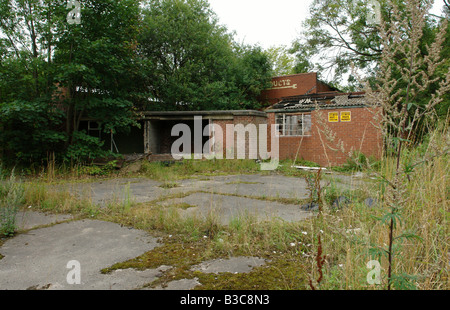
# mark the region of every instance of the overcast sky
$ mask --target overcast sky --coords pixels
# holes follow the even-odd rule
[[[282,45],[290,46],[293,40],[298,39],[302,28],[302,21],[308,17],[309,13],[309,7],[313,0],[208,0],[212,9],[218,16],[221,24],[226,25],[229,30],[233,30],[237,32],[236,40],[248,44],[255,44],[259,43],[263,48]],[[432,12],[439,15],[442,7],[442,0],[436,0]]]
[[[299,37],[302,21],[308,16],[310,3],[314,0],[209,0],[212,10],[218,15],[220,23],[226,25],[229,30],[233,30],[237,32],[236,40],[249,44],[255,44],[259,43],[264,49],[273,46],[285,45],[290,46],[292,41]]]

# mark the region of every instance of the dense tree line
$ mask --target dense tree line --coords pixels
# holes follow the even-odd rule
[[[42,162],[52,153],[65,160],[83,159],[107,155],[101,148],[102,142],[79,130],[80,120],[86,118],[98,120],[105,133],[125,132],[136,125],[141,110],[208,110],[261,108],[256,98],[270,80],[272,70],[267,55],[257,46],[244,46],[237,44],[226,28],[220,24],[205,0],[101,0],[66,1],[44,0],[0,0],[0,143],[4,159],[14,162]]]

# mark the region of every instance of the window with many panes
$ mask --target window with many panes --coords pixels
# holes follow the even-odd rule
[[[311,114],[283,114],[279,113],[281,114],[276,114],[276,123],[279,136],[311,136]]]

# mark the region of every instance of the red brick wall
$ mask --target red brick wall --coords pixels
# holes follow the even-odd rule
[[[299,159],[303,159],[315,162],[323,166],[333,166],[345,164],[352,151],[359,151],[368,156],[372,155],[377,158],[381,157],[382,143],[381,131],[372,124],[376,122],[376,113],[379,113],[380,109],[368,108],[343,108],[339,109],[329,109],[311,112],[311,119],[312,123],[311,136],[299,137],[279,137],[279,151],[280,159]],[[328,122],[328,112],[340,112],[351,112],[351,122],[342,122],[332,123]],[[275,124],[275,113],[268,113],[268,124]]]
[[[255,145],[259,151],[259,146],[258,142],[259,138],[259,124],[267,124],[267,118],[258,116],[234,116],[234,120],[215,120],[212,122],[222,128],[222,137],[216,135],[215,140],[218,144],[222,143],[223,149],[223,155],[225,159],[227,156],[227,152],[233,152],[228,155],[235,159],[236,159],[238,154],[238,149],[245,147],[245,158],[249,158],[250,145]],[[245,127],[249,124],[255,124],[257,131],[257,136],[251,137],[247,132],[245,135],[245,141],[238,146],[238,134],[234,132],[234,145],[230,146],[230,141],[227,142],[227,125],[235,125],[241,124]],[[256,157],[258,158],[259,154],[258,151]],[[220,150],[216,149],[217,153]]]
[[[317,91],[314,93],[329,92],[334,90],[330,88],[330,86],[320,81],[317,81]]]
[[[226,125],[229,124],[234,124],[234,120],[213,120],[214,127],[215,126],[219,126],[222,130],[222,136],[219,136],[217,132],[215,135],[216,148],[214,149],[216,153],[222,152],[223,156],[223,158],[226,158]],[[222,148],[222,150],[219,149],[219,144]]]

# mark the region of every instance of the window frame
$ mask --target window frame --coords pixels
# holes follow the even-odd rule
[[[89,119],[88,124],[88,126],[87,131],[89,136],[98,137],[100,140],[102,137],[101,123],[96,121],[90,121]],[[94,126],[95,123],[98,126]]]
[[[311,114],[309,113],[275,113],[275,123],[277,131],[280,137],[310,137],[311,135],[311,127],[308,134],[305,134],[305,116],[309,116],[311,124],[310,126],[312,127],[312,123]],[[302,124],[301,129],[302,127],[302,131],[301,134],[286,134],[287,125],[286,121],[287,117],[291,117],[292,116],[301,116]],[[280,124],[276,121],[281,117],[282,117],[282,124]],[[280,129],[280,125],[282,126],[281,131]],[[292,131],[292,127],[291,129],[288,131]],[[292,126],[291,124],[288,126]]]

